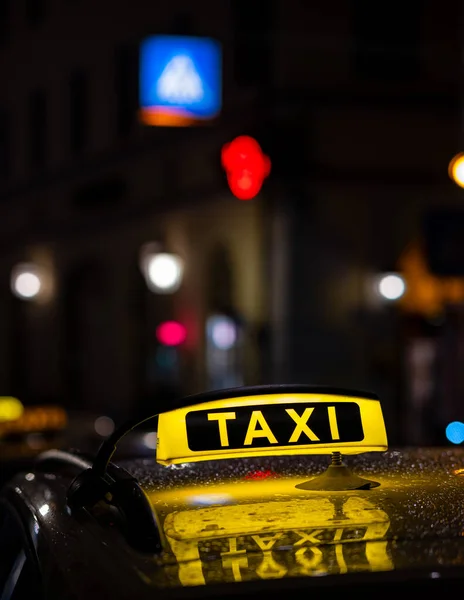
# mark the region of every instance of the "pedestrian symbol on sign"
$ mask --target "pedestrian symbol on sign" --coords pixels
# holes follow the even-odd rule
[[[157,83],[157,91],[158,97],[166,102],[175,103],[189,103],[198,102],[203,99],[204,93],[202,81],[191,58],[184,55],[179,55],[172,58],[163,71]]]

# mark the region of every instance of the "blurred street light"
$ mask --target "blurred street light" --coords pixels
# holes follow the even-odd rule
[[[24,263],[18,265],[13,269],[11,277],[11,288],[13,293],[18,297],[24,300],[33,300],[39,295],[42,289],[43,283],[41,271],[39,267],[31,263],[28,264]]]
[[[145,278],[147,285],[151,291],[161,294],[169,294],[178,290],[182,282],[184,267],[183,260],[176,254],[160,251],[158,244],[148,244],[142,248],[140,262],[140,267]]]
[[[183,269],[183,264],[181,259],[177,255],[165,253],[161,253],[151,257],[148,262],[147,272],[149,280],[155,289],[161,293],[170,293],[176,291],[179,287],[182,279]]]
[[[237,341],[238,334],[237,333],[237,327],[233,319],[225,315],[214,315],[208,319],[207,328],[208,335],[215,347],[221,350],[229,350],[234,347]]]
[[[403,278],[399,275],[394,273],[389,273],[391,274],[386,274],[381,277],[378,284],[378,290],[381,296],[385,299],[391,301],[397,300],[402,297],[405,292],[406,288],[405,282]]]
[[[449,164],[448,171],[450,178],[453,179],[456,184],[462,188],[464,188],[464,153],[459,153],[453,157]]]

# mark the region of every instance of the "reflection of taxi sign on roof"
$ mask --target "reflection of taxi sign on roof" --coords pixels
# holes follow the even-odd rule
[[[0,424],[6,422],[15,420],[19,418],[23,413],[24,409],[23,405],[19,399],[12,397],[0,397]]]
[[[163,464],[171,464],[238,457],[298,454],[331,454],[338,451],[348,455],[372,451],[383,451],[387,449],[387,437],[380,402],[375,395],[362,392],[340,391],[320,388],[296,387],[288,386],[279,391],[275,387],[254,394],[252,387],[247,395],[203,395],[204,401],[196,405],[176,409],[159,415],[157,461]]]
[[[305,499],[299,498],[276,502],[262,502],[225,506],[218,506],[171,512],[165,519],[164,528],[169,546],[177,561],[179,581],[185,586],[200,585],[216,580],[227,580],[240,581],[246,577],[268,579],[307,574],[321,575],[329,573],[329,565],[335,565],[341,574],[360,568],[367,563],[371,571],[387,571],[394,568],[385,539],[390,526],[389,515],[377,505],[362,497],[336,497],[332,500],[322,496]],[[279,561],[273,551],[285,548],[287,555],[285,561]],[[348,539],[353,551],[343,549]],[[371,550],[367,542],[374,541],[378,544]]]
[[[67,424],[67,413],[63,408],[56,406],[38,406],[36,407],[25,407],[23,413],[16,418],[6,421],[0,421],[0,438],[7,435],[14,434],[60,430],[65,428]]]

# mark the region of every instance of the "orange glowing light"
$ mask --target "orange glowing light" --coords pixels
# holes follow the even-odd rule
[[[155,109],[148,109],[146,108],[139,111],[139,119],[144,124],[153,126],[176,127],[184,127],[197,124],[197,121],[190,116],[186,111],[164,109],[163,111]]]
[[[464,277],[439,277],[432,274],[428,268],[424,250],[420,242],[415,241],[408,245],[403,252],[399,262],[399,267],[407,283],[405,294],[399,300],[399,304],[405,312],[421,314],[427,317],[434,317],[442,313],[447,303],[458,303],[464,301]]]
[[[270,174],[271,164],[269,157],[264,154],[259,144],[254,138],[247,136],[239,136],[231,142],[224,145],[222,149],[221,161],[222,165],[226,172],[230,189],[234,196],[241,200],[249,200],[255,197],[259,192],[262,186],[264,179]]]
[[[448,171],[450,177],[456,184],[462,188],[464,188],[464,153],[459,153],[453,157],[449,164]]]

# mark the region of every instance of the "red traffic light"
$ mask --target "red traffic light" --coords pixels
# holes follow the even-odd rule
[[[271,164],[269,157],[264,154],[259,144],[254,138],[247,136],[240,136],[223,146],[221,159],[222,165],[226,172],[229,185],[232,193],[240,200],[249,200],[255,197],[259,192],[262,186],[264,179],[270,174]]]

